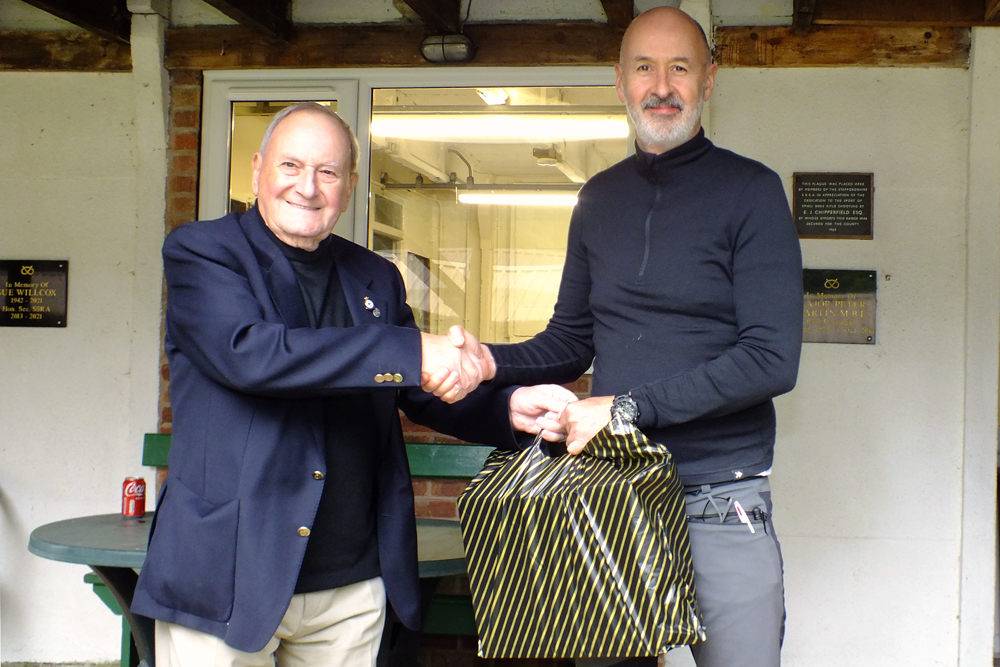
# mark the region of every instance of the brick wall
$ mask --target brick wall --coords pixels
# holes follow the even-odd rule
[[[414,478],[413,485],[417,517],[427,518],[458,519],[456,499],[468,484],[468,480],[425,478]],[[401,414],[405,442],[434,443],[452,443],[459,444],[461,441],[435,432],[427,428],[411,422]],[[584,398],[590,395],[591,387],[591,379],[589,375],[581,378],[575,382],[565,385],[579,397]]]

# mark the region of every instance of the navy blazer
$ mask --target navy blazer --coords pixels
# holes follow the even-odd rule
[[[186,224],[169,235],[162,250],[167,291],[165,347],[169,362],[173,421],[169,471],[159,498],[148,549],[132,605],[134,612],[216,635],[238,650],[253,652],[262,649],[278,627],[294,590],[325,481],[325,406],[345,392],[370,391],[378,416],[377,534],[381,569],[388,598],[400,620],[413,629],[420,623],[413,494],[397,408],[402,408],[410,419],[461,438],[504,447],[515,446],[506,406],[510,391],[485,386],[451,407],[420,390],[421,343],[398,270],[392,263],[349,241],[334,237],[335,259],[354,327],[311,329],[293,268],[266,231],[256,207],[245,214]]]

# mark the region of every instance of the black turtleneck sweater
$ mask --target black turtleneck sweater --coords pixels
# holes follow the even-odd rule
[[[371,397],[363,392],[345,392],[329,398],[309,399],[325,401],[326,427],[324,488],[294,593],[304,593],[337,588],[379,576],[380,568],[376,530],[376,485],[377,447],[376,417]],[[325,238],[313,252],[286,245],[264,226],[265,230],[289,261],[295,272],[310,323],[313,328],[337,327],[344,328],[354,325],[339,278],[332,250],[332,237]]]
[[[582,189],[571,220],[566,261],[554,313],[545,331],[526,343],[490,346],[498,366],[496,383],[571,382],[593,363],[593,397],[631,393],[639,406],[639,426],[649,438],[670,448],[685,484],[721,482],[758,474],[771,468],[775,435],[773,397],[791,390],[796,380],[801,343],[803,309],[800,248],[780,178],[764,165],[716,147],[701,133],[685,144],[660,155],[638,153],[593,177]]]

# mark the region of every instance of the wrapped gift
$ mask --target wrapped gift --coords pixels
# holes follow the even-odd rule
[[[615,420],[589,442],[581,455],[548,456],[539,443],[521,452],[494,451],[458,500],[479,640],[479,656],[486,658],[655,656],[672,647],[704,639],[696,601],[682,486],[668,449],[650,441],[631,425]]]

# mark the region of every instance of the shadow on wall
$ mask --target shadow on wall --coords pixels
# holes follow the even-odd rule
[[[0,487],[0,535],[10,535],[14,537],[9,547],[16,553],[3,555],[3,562],[7,564],[7,569],[13,572],[18,571],[17,563],[28,554],[27,547],[27,531],[15,513],[11,502],[4,490]],[[6,607],[6,614],[17,613],[16,605],[12,610],[12,602],[7,591],[7,587],[4,581],[0,578],[0,619],[3,615],[2,607]],[[17,545],[23,542],[22,554],[16,552]],[[0,645],[2,645],[2,623],[0,623]],[[2,551],[2,544],[0,544],[0,551]]]

